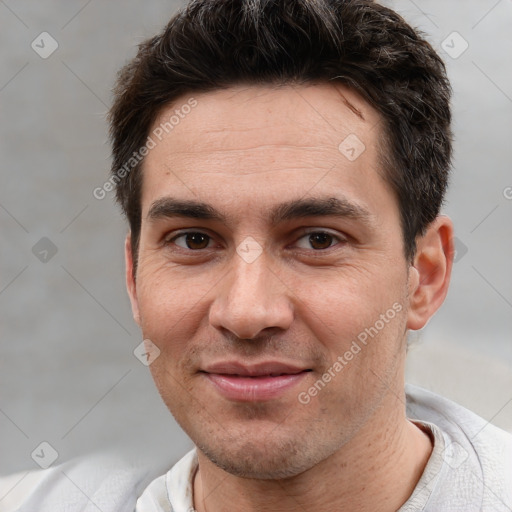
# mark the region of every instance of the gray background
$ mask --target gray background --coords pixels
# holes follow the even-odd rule
[[[99,202],[91,193],[107,179],[109,160],[105,115],[111,99],[110,91],[117,69],[135,53],[136,44],[158,31],[182,2],[118,0],[63,1],[49,0],[19,2],[0,0],[0,146],[2,181],[0,192],[1,253],[0,289],[1,344],[0,359],[0,474],[37,467],[30,454],[44,440],[58,451],[60,461],[109,446],[134,447],[150,456],[168,456],[170,464],[191,446],[161,402],[148,371],[132,354],[142,339],[132,317],[124,287],[123,244],[126,227],[110,196]],[[451,290],[443,308],[422,332],[413,336],[407,379],[439,392],[471,408],[490,421],[512,431],[512,275],[511,198],[512,126],[512,4],[510,0],[436,1],[386,1],[414,25],[421,28],[446,60],[454,91],[455,166],[445,210],[455,221],[459,249]],[[30,46],[46,30],[59,44],[57,51],[43,60]],[[465,43],[454,31],[468,43],[468,49],[455,59]]]

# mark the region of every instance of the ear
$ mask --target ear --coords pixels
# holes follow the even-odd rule
[[[131,241],[131,233],[128,234],[125,240],[125,251],[126,285],[131,304],[133,317],[136,323],[140,326],[140,315],[136,289],[136,283],[135,279],[133,261]]]
[[[455,252],[453,240],[453,222],[447,217],[443,215],[437,217],[428,227],[425,235],[417,238],[417,249],[414,261],[409,271],[409,308],[407,322],[407,329],[418,330],[425,326],[430,319],[441,305],[447,295]]]

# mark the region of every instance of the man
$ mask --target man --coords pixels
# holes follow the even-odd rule
[[[44,476],[19,510],[80,510],[78,503],[104,510],[228,512],[232,511],[500,511],[512,510],[512,437],[458,405],[418,388],[403,386],[407,331],[421,329],[441,305],[448,290],[454,250],[452,221],[440,214],[451,160],[450,91],[443,63],[428,43],[391,10],[364,0],[204,0],[191,2],[159,35],[141,45],[137,57],[120,72],[110,116],[113,151],[112,181],[131,228],[126,240],[126,280],[134,317],[141,328],[152,375],[164,402],[197,447],[162,476],[154,470],[148,486],[146,469],[71,468],[91,474],[86,491],[65,491],[57,468]]]

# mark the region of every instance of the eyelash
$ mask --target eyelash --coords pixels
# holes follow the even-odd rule
[[[336,246],[347,242],[347,239],[334,234],[328,231],[324,230],[313,230],[311,231],[303,232],[303,234],[297,239],[295,243],[304,238],[311,235],[316,234],[325,234],[333,238],[333,241],[339,242],[324,249],[312,249],[314,248],[308,249],[315,252],[323,252],[328,250]],[[202,231],[192,230],[187,230],[179,233],[169,239],[164,240],[164,245],[166,246],[175,245],[175,241],[180,238],[190,234],[199,234],[207,236],[210,242],[214,238],[207,233]],[[200,252],[209,249],[208,247],[201,249],[191,249],[179,246],[176,246],[181,250],[192,252]],[[307,249],[301,249],[304,250],[309,250]]]

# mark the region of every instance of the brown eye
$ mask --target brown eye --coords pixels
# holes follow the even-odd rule
[[[173,238],[171,242],[177,243],[175,244],[185,249],[198,250],[207,248],[211,239],[211,237],[204,233],[200,232],[186,232],[188,233],[183,233]],[[178,242],[179,239],[182,242]]]
[[[203,249],[207,247],[209,242],[209,236],[202,233],[190,233],[186,235],[186,243],[189,249]]]
[[[326,249],[330,247],[333,241],[333,236],[327,233],[323,232],[319,232],[317,233],[313,233],[309,235],[309,242],[314,249]]]
[[[296,246],[303,249],[319,251],[328,249],[337,245],[343,244],[346,240],[345,238],[330,233],[326,231],[311,231],[306,233],[297,240]]]

